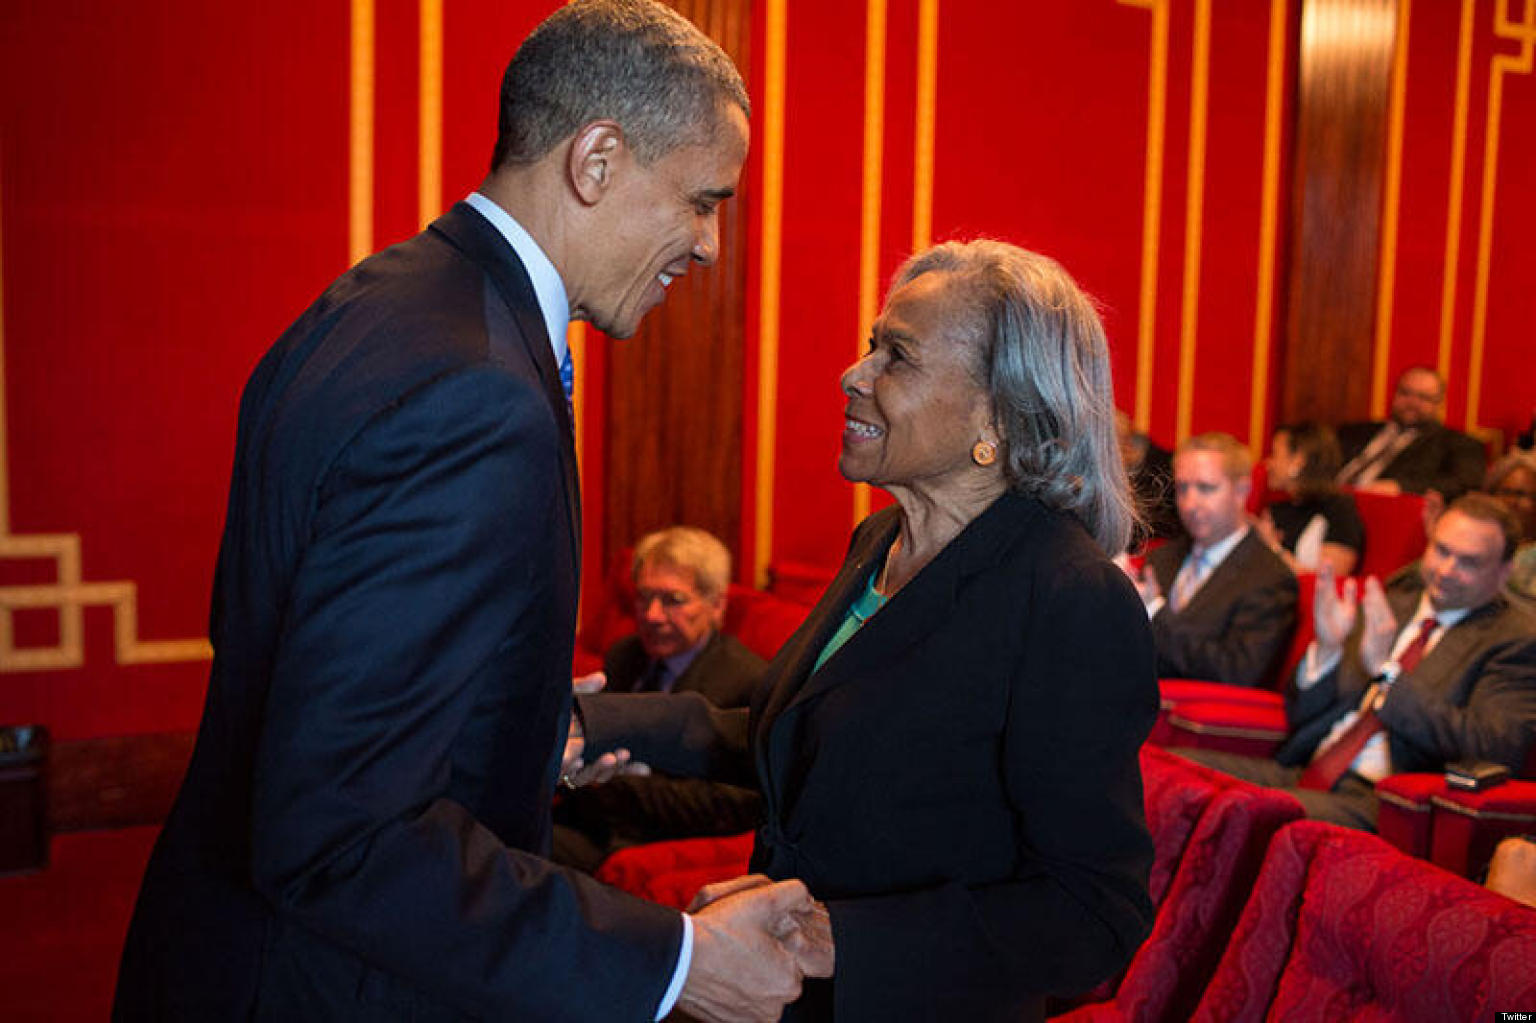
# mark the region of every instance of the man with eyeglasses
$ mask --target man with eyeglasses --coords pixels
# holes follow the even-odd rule
[[[722,629],[730,570],[730,553],[717,538],[698,528],[674,527],[644,536],[637,544],[633,560],[637,633],[616,642],[604,656],[605,692],[638,693],[696,692],[721,708],[745,707],[766,663]],[[591,871],[616,849],[649,841],[743,832],[756,825],[760,801],[756,793],[736,786],[696,779],[625,775],[606,784],[565,792],[555,811],[554,860]]]
[[[1436,370],[1421,366],[1404,370],[1397,382],[1388,420],[1343,425],[1337,430],[1344,462],[1337,478],[1339,484],[1379,493],[1424,493],[1434,489],[1448,501],[1480,486],[1487,460],[1480,442],[1443,424],[1445,382]]]

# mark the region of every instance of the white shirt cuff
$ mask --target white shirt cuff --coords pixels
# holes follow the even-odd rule
[[[1326,659],[1319,659],[1317,643],[1313,642],[1309,645],[1297,674],[1296,683],[1298,690],[1310,689],[1314,685],[1325,675],[1336,667],[1341,658],[1341,654],[1336,652]]]
[[[671,982],[661,1001],[654,1019],[658,1021],[666,1017],[680,997],[691,963],[693,940],[693,926],[690,916],[685,913],[682,917],[684,930],[678,959]]]
[[[1166,599],[1162,596],[1158,596],[1144,603],[1149,620],[1153,619],[1166,604]]]

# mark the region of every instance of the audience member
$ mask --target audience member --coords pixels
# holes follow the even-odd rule
[[[1152,622],[1160,676],[1215,680],[1249,686],[1261,685],[1277,667],[1293,630],[1298,588],[1294,575],[1248,524],[1245,506],[1251,487],[1251,458],[1246,449],[1227,433],[1207,433],[1190,438],[1179,446],[1173,460],[1177,511],[1188,536],[1151,551],[1136,582]]]
[[[722,630],[731,568],[729,551],[716,537],[695,527],[675,527],[647,535],[638,542],[633,560],[637,633],[616,642],[605,655],[606,692],[696,692],[721,708],[746,707],[766,662]],[[702,835],[739,833],[755,827],[761,803],[756,793],[743,787],[701,780],[652,775],[617,777],[611,782],[566,793],[555,808],[554,860],[591,871],[617,848],[645,842]]]
[[[1503,458],[1490,469],[1485,486],[1488,494],[1505,505],[1515,515],[1521,526],[1521,541],[1514,558],[1508,584],[1510,591],[1525,599],[1536,600],[1536,455],[1529,451],[1516,450]]]
[[[1172,456],[1168,450],[1158,445],[1147,435],[1136,431],[1129,416],[1117,409],[1115,419],[1120,456],[1127,472],[1142,522],[1142,531],[1133,541],[1133,550],[1147,539],[1171,539],[1183,532],[1173,497]]]
[[[1487,760],[1520,770],[1536,737],[1536,618],[1510,602],[1502,590],[1515,546],[1517,525],[1505,507],[1481,494],[1459,498],[1439,517],[1416,572],[1398,572],[1384,587],[1372,576],[1361,589],[1346,579],[1341,596],[1326,568],[1320,575],[1314,611],[1317,633],[1285,701],[1290,731],[1273,760],[1196,749],[1180,753],[1243,778],[1292,792],[1314,818],[1373,831],[1378,814],[1374,783],[1393,772],[1438,772],[1457,760]]]
[[[1486,888],[1536,909],[1536,835],[1523,834],[1503,839],[1496,848],[1490,863],[1486,881]]]
[[[1397,382],[1389,420],[1342,425],[1337,432],[1345,462],[1337,477],[1339,484],[1380,493],[1423,493],[1435,489],[1449,501],[1478,486],[1483,478],[1486,459],[1482,446],[1474,439],[1441,423],[1445,394],[1445,382],[1436,371],[1427,367],[1413,367],[1403,372]]]
[[[1256,525],[1260,535],[1294,572],[1315,572],[1324,561],[1341,578],[1352,573],[1362,553],[1365,540],[1364,525],[1352,497],[1339,491],[1334,481],[1341,459],[1337,438],[1329,426],[1313,422],[1304,422],[1280,427],[1275,431],[1266,463],[1269,486],[1288,495],[1286,500],[1269,503]]]

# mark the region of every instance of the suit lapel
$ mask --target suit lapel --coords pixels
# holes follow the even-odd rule
[[[1261,542],[1251,529],[1213,571],[1179,614],[1202,614],[1207,604],[1220,608],[1229,608],[1234,603],[1232,591],[1243,587],[1248,576],[1247,565],[1252,556],[1250,544]]]
[[[430,226],[485,270],[508,310],[539,378],[560,431],[562,469],[573,557],[579,579],[580,571],[580,499],[575,457],[573,425],[551,342],[528,273],[509,243],[487,220],[466,203],[458,202]]]

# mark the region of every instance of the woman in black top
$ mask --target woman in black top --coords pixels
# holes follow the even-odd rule
[[[1351,495],[1339,491],[1333,482],[1341,461],[1339,443],[1331,427],[1309,421],[1279,427],[1274,434],[1266,466],[1270,488],[1286,492],[1287,498],[1268,505],[1258,523],[1259,533],[1295,572],[1315,572],[1326,562],[1337,577],[1352,574],[1364,547],[1364,527]]]

